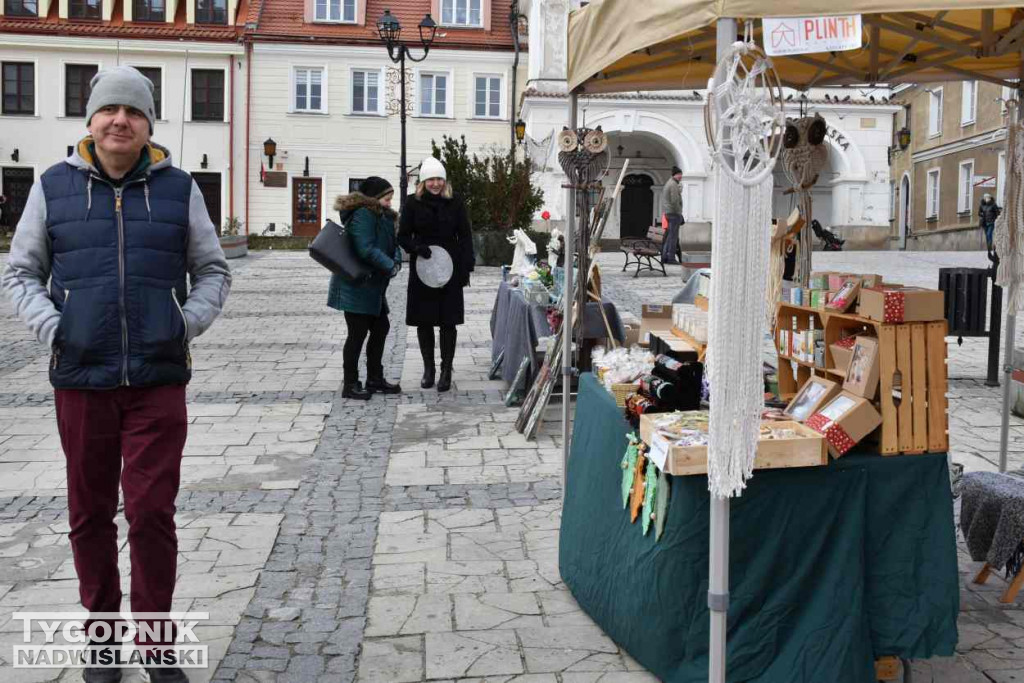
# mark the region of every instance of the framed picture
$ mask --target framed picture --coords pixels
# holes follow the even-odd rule
[[[879,348],[877,340],[871,337],[858,336],[853,348],[843,387],[846,391],[868,399],[873,399],[878,387],[880,374],[879,367]]]
[[[802,422],[815,413],[823,404],[834,396],[839,390],[838,385],[831,381],[818,377],[811,377],[792,400],[783,412],[784,416],[790,419]]]
[[[845,395],[839,395],[818,412],[823,416],[832,422],[836,422],[857,405],[857,400],[853,397]]]

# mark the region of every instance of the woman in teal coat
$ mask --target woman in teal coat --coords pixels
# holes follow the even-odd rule
[[[394,190],[387,181],[379,177],[369,177],[361,183],[358,191],[338,198],[335,204],[356,253],[374,272],[368,279],[359,283],[346,281],[336,275],[332,275],[329,288],[328,306],[344,312],[348,333],[343,350],[343,397],[367,401],[374,392],[392,394],[401,392],[400,386],[385,381],[382,362],[385,342],[390,326],[386,292],[389,282],[402,267],[395,234],[395,212],[390,208]],[[358,364],[363,345],[367,337],[367,380],[365,388],[360,384]]]

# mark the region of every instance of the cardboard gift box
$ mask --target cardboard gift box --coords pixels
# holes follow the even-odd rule
[[[853,348],[856,342],[856,337],[848,337],[830,345],[830,348],[834,362],[834,369],[845,372],[849,365],[850,360],[852,356]]]
[[[882,276],[877,274],[864,274],[860,276],[863,288],[881,287],[883,282]]]
[[[878,340],[871,337],[859,336],[855,342],[843,385],[843,390],[854,395],[873,400],[878,390],[880,374],[879,349]]]
[[[642,307],[642,313],[639,334],[639,345],[647,348],[650,344],[650,338],[651,332],[665,332],[666,334],[671,330],[672,324],[672,305],[662,305],[644,304]]]
[[[841,289],[847,280],[857,277],[850,274],[830,272],[828,275],[828,289],[832,291],[837,291]]]
[[[888,324],[896,324],[908,322],[923,322],[940,321],[945,319],[945,309],[944,292],[936,290],[908,287],[897,288],[890,286],[862,289],[860,295],[860,315]]]
[[[802,422],[814,414],[825,404],[840,392],[840,387],[834,382],[819,377],[811,376],[782,413],[786,418]]]
[[[829,279],[830,273],[826,272],[812,272],[809,282],[809,287],[813,290],[829,290]]]
[[[825,307],[826,309],[833,312],[843,313],[849,310],[857,301],[861,286],[859,279],[850,278],[845,281]]]
[[[869,400],[843,391],[812,416],[805,421],[805,425],[823,435],[827,441],[830,454],[837,459],[847,453],[858,443],[880,426],[882,422],[881,416]]]

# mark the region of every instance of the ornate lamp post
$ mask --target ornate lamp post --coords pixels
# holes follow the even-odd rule
[[[423,49],[423,55],[418,58],[414,57],[405,44],[399,42],[401,31],[400,23],[387,8],[384,13],[377,22],[378,32],[387,49],[389,58],[395,63],[399,64],[400,78],[401,159],[400,164],[400,207],[404,207],[408,190],[408,181],[406,147],[406,75],[405,64],[406,58],[413,62],[421,62],[427,57],[436,33],[437,25],[428,13],[418,25],[420,39]]]

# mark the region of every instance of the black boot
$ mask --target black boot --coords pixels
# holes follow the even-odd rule
[[[365,387],[369,393],[396,394],[401,393],[401,385],[389,383],[382,374],[381,376],[368,378]]]
[[[345,383],[343,387],[342,397],[358,400],[369,400],[373,394],[363,388],[360,382],[356,381],[349,383]]]
[[[145,669],[145,673],[144,680],[148,679],[149,683],[189,683],[188,677],[180,668],[174,667],[168,668],[155,668]]]
[[[452,378],[452,370],[451,366],[442,365],[437,384],[437,388],[438,392],[446,392],[450,390]]]
[[[434,386],[435,380],[435,366],[431,365],[425,367],[423,376],[420,385],[422,389],[428,389]]]
[[[122,671],[120,668],[98,667],[85,667],[82,673],[82,679],[84,683],[119,683],[122,679]],[[87,654],[92,656],[99,657],[102,651],[106,650],[106,656],[112,659],[115,655],[115,651],[120,649],[120,643],[100,642],[89,642]],[[100,660],[93,660],[96,664]]]

